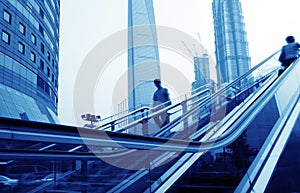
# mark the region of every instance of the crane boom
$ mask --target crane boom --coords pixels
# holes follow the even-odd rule
[[[189,52],[192,57],[194,57],[194,56],[191,51],[187,46],[184,41],[181,41],[184,46],[188,52]]]

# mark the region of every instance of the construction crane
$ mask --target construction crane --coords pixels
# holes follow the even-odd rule
[[[200,44],[202,44],[199,32],[197,35],[198,35],[198,40]]]
[[[207,50],[203,47],[200,35],[198,32],[197,36],[198,34],[198,39],[202,53],[202,54],[206,54],[207,56]]]
[[[195,53],[194,55],[190,49],[189,49],[184,41],[181,41],[184,46],[189,53],[192,57],[199,57],[199,55],[195,44],[193,44],[194,53]],[[199,44],[200,49],[200,53],[204,55],[204,54],[207,55],[207,50],[203,47],[202,42],[200,36],[199,32],[198,34],[197,32]]]
[[[193,44],[194,51],[196,55],[197,58],[198,56],[198,54],[195,44]]]
[[[185,42],[183,40],[181,41],[184,46],[189,53],[193,58],[195,57],[191,51],[187,46]]]

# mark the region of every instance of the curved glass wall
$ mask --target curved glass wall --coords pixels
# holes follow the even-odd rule
[[[41,1],[35,0],[17,1],[19,0],[2,0],[0,3],[0,31],[1,35],[0,46],[0,91],[1,97],[5,99],[1,105],[0,116],[13,118],[47,122],[55,122],[52,117],[57,115],[58,93],[58,77],[59,45],[59,29],[60,1],[48,0]],[[17,100],[13,101],[14,106],[23,107],[12,110],[13,106],[7,104],[10,99],[16,97],[13,95],[23,96],[24,100],[29,100],[21,103]],[[27,113],[27,116],[20,116],[32,101],[36,104],[31,106],[37,116],[32,116]],[[7,108],[15,113],[8,113]],[[11,96],[3,96],[5,92]],[[15,91],[8,92],[11,88]],[[45,116],[47,118],[40,118]],[[39,108],[34,108],[36,106]]]

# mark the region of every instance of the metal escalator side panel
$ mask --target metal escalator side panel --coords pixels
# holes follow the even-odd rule
[[[293,129],[293,125],[294,125],[297,119],[300,109],[300,100],[297,105],[294,109],[290,115],[290,118],[286,121],[281,135],[280,135],[278,140],[269,156],[267,161],[255,183],[253,189],[256,192],[264,192],[269,182],[270,181],[275,168],[279,160],[280,156],[284,150],[285,147],[288,140]]]
[[[294,96],[293,95],[298,92],[298,95],[300,92],[300,60],[297,60],[290,66],[282,76],[278,77],[279,80],[283,80],[277,83],[280,84],[278,91],[276,91],[276,96],[280,109],[281,112],[285,111],[285,108],[288,108],[290,102]]]
[[[188,162],[183,166],[178,168],[176,172],[176,173],[169,172],[173,169],[171,168],[163,175],[156,181],[152,184],[151,188],[149,188],[144,192],[151,191],[155,191],[159,192],[167,190],[187,169],[185,169],[190,167],[197,159],[193,158],[198,156],[192,156],[191,159],[188,159],[184,162]],[[272,76],[270,82],[272,82],[273,82],[274,78]],[[170,175],[167,177],[166,178],[168,172],[168,174],[172,173],[172,175]],[[269,87],[266,85],[262,86],[265,87]],[[224,89],[224,92],[226,92],[226,89]],[[270,77],[270,76],[271,75],[267,76]],[[233,118],[236,119],[236,117]],[[189,166],[186,165],[189,164]],[[194,161],[191,160],[193,159]],[[273,83],[269,83],[271,84]],[[175,165],[174,166],[175,168]]]
[[[300,84],[300,63],[298,59],[297,61],[292,64],[294,65],[289,67],[284,74],[277,78],[276,82],[269,89],[266,94],[275,97],[276,101],[276,105],[279,111],[280,116],[277,121],[269,135],[264,144],[260,149],[259,153],[256,157],[247,171],[246,175],[245,175],[236,189],[235,192],[249,192],[253,191],[258,192],[264,192],[267,185],[271,178],[274,169],[276,165],[288,139],[293,127],[299,113],[300,106],[299,102]]]

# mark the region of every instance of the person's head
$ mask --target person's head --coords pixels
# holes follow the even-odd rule
[[[160,79],[156,79],[153,81],[156,87],[159,88],[161,87],[161,80]]]
[[[286,41],[287,43],[291,43],[295,42],[295,38],[292,36],[288,36],[287,38],[286,36]]]

